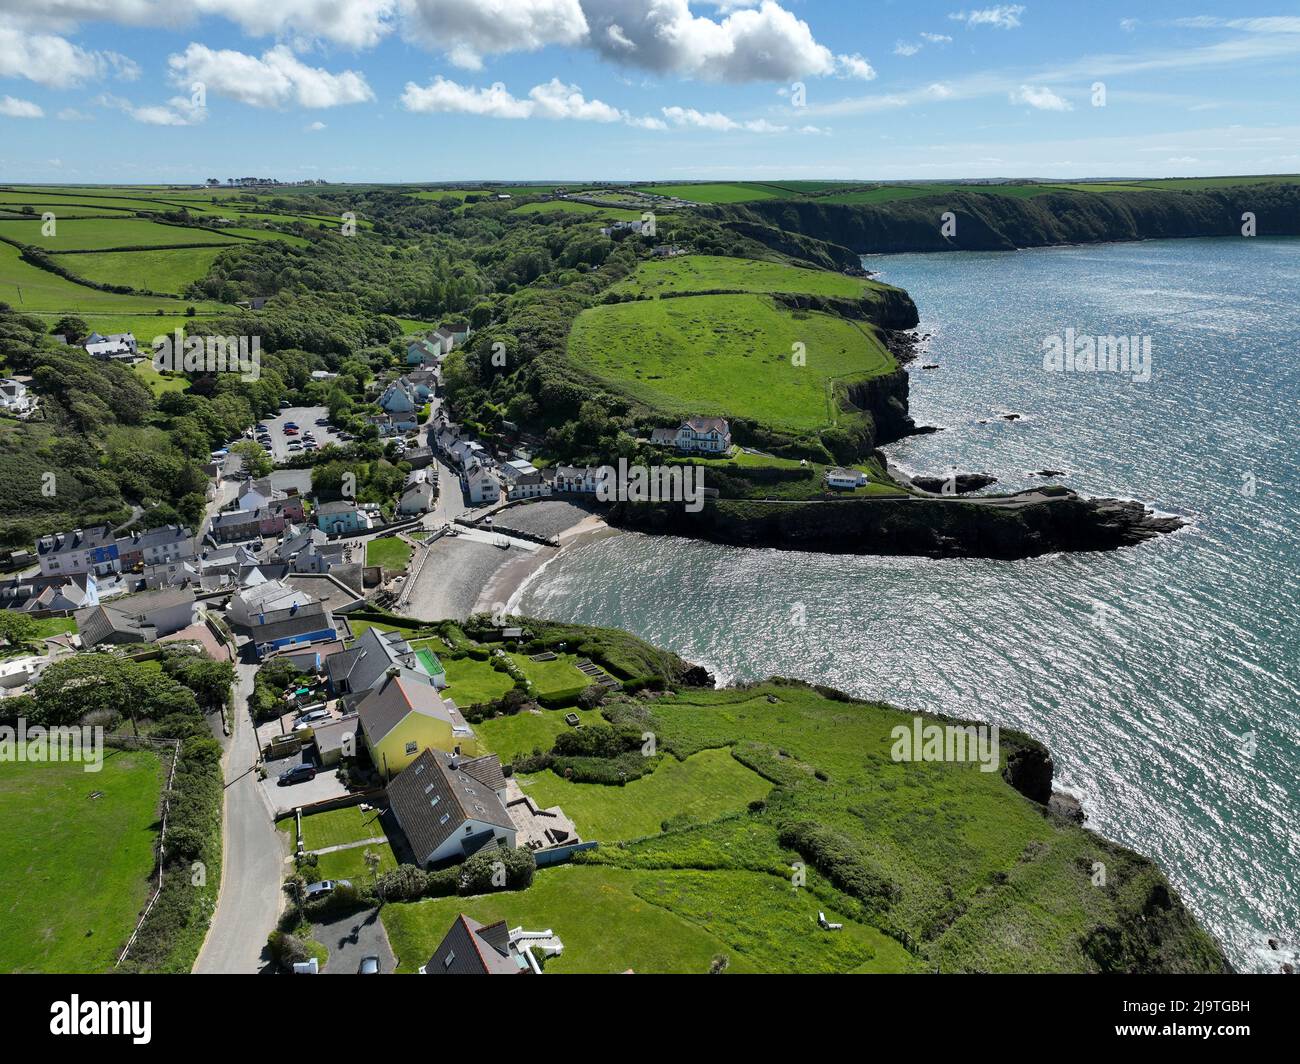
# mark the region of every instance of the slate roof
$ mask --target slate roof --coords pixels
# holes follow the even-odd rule
[[[387,791],[391,807],[418,858],[424,860],[455,834],[459,833],[467,820],[473,819],[514,832],[515,826],[509,814],[493,791],[476,778],[464,771],[464,758],[438,750],[426,749],[388,784]]]
[[[510,947],[508,929],[505,920],[486,926],[464,914],[460,914],[424,968],[424,974],[531,974],[531,969],[524,958]]]

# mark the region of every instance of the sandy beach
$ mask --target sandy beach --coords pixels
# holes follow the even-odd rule
[[[403,614],[430,621],[446,619],[462,620],[474,613],[508,610],[524,584],[563,551],[595,537],[620,534],[609,526],[591,508],[561,500],[546,500],[501,511],[496,520],[501,527],[556,539],[560,546],[512,547],[506,551],[491,543],[462,536],[443,537],[424,549],[429,551]]]
[[[518,529],[552,535],[559,541],[559,547],[542,547],[532,552],[512,552],[504,564],[500,564],[485,583],[472,612],[513,612],[524,586],[562,552],[594,539],[619,534],[618,530],[610,528],[600,515],[582,507],[563,502],[544,502],[514,509],[501,523]],[[566,525],[558,531],[552,531],[551,526]],[[526,511],[538,511],[522,519]]]

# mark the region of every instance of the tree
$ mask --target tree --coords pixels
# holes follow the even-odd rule
[[[88,713],[97,711],[119,714],[131,720],[134,734],[138,734],[139,719],[157,719],[176,713],[198,714],[199,708],[193,693],[169,677],[124,658],[105,654],[93,656],[80,655],[53,663],[47,667],[33,687],[40,723],[47,725],[73,725]]]
[[[37,636],[38,626],[35,620],[28,615],[10,610],[0,610],[0,639],[16,649],[34,645]]]
[[[265,477],[273,471],[273,462],[257,442],[250,440],[243,440],[231,446],[231,451],[242,458],[242,469],[255,478]]]
[[[70,344],[75,344],[83,340],[90,332],[88,324],[83,318],[75,315],[64,315],[58,319],[51,332],[56,335],[64,335]]]

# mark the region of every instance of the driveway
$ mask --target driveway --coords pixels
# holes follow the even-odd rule
[[[232,713],[233,733],[227,743],[224,761],[225,785],[222,882],[216,909],[205,941],[194,966],[195,973],[212,974],[256,973],[267,965],[266,940],[276,924],[281,908],[286,853],[256,772],[257,752],[256,734],[248,709],[256,665],[236,663],[237,677]]]
[[[392,974],[396,966],[396,961],[377,908],[318,924],[313,925],[313,937],[329,949],[329,957],[322,974],[356,974],[362,958],[366,956],[378,956],[381,974]]]
[[[267,762],[267,778],[259,783],[264,795],[267,806],[274,811],[276,817],[289,813],[298,807],[309,805],[329,799],[341,797],[349,793],[338,777],[335,768],[320,769],[314,779],[292,785],[278,786],[279,775],[303,761],[302,755],[295,755]]]

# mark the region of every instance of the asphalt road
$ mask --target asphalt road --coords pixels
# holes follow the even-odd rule
[[[313,937],[329,949],[329,956],[321,974],[356,974],[362,958],[366,956],[377,956],[379,960],[380,974],[393,974],[396,961],[377,908],[339,918],[330,922],[314,925]]]
[[[256,666],[237,662],[237,678],[233,713],[234,731],[227,745],[225,759],[224,854],[220,895],[208,933],[193,970],[200,974],[256,973],[269,962],[265,954],[267,937],[274,928],[281,909],[285,851],[256,775],[257,746],[255,729],[247,708]]]

